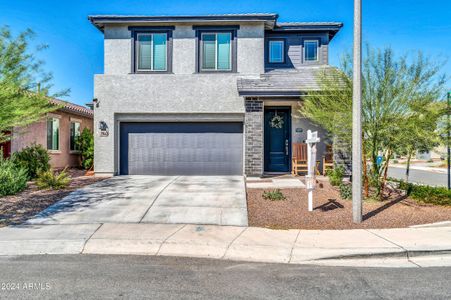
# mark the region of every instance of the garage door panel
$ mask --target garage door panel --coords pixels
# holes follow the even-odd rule
[[[241,123],[121,123],[121,174],[130,174],[187,175],[242,175],[242,163],[243,139]]]

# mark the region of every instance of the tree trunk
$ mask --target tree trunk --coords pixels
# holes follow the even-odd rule
[[[385,187],[388,174],[389,160],[391,156],[392,152],[390,148],[389,150],[387,150],[386,160],[383,169],[383,178],[381,184],[381,189],[380,196],[381,200],[382,200]]]
[[[410,167],[410,163],[412,155],[412,151],[409,151],[408,154],[406,169],[405,178],[406,183],[408,183],[409,179]]]

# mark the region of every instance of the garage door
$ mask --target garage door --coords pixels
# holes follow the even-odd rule
[[[243,151],[243,123],[227,123],[120,123],[120,174],[151,175],[243,175],[242,161]]]

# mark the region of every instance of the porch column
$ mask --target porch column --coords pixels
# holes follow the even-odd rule
[[[261,176],[263,173],[263,107],[263,101],[256,98],[246,98],[245,101],[245,174],[248,176]]]

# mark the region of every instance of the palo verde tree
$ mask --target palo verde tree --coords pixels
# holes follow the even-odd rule
[[[441,64],[424,57],[420,51],[414,58],[407,55],[397,56],[391,48],[375,49],[368,46],[363,60],[362,79],[362,96],[363,162],[369,161],[369,170],[366,163],[363,165],[365,194],[369,195],[369,185],[375,186],[377,195],[381,195],[386,181],[390,158],[395,151],[408,152],[412,153],[418,150],[432,147],[435,141],[437,120],[435,110],[437,99],[440,99],[445,81],[445,77],[440,75]],[[352,56],[347,54],[343,57],[340,69],[335,71],[328,69],[318,75],[319,90],[311,93],[303,99],[303,103],[300,107],[300,113],[326,129],[332,136],[336,136],[350,144],[351,139],[352,115]],[[377,158],[380,153],[385,157],[382,164],[377,164]]]
[[[0,142],[10,139],[9,131],[13,128],[26,126],[42,118],[45,114],[58,108],[58,107],[49,103],[49,91],[52,87],[52,74],[43,70],[43,61],[36,57],[36,53],[46,48],[45,46],[39,46],[35,49],[31,49],[30,42],[35,34],[29,29],[15,36],[13,36],[8,26],[0,28]],[[70,90],[66,90],[51,96],[65,96]]]

